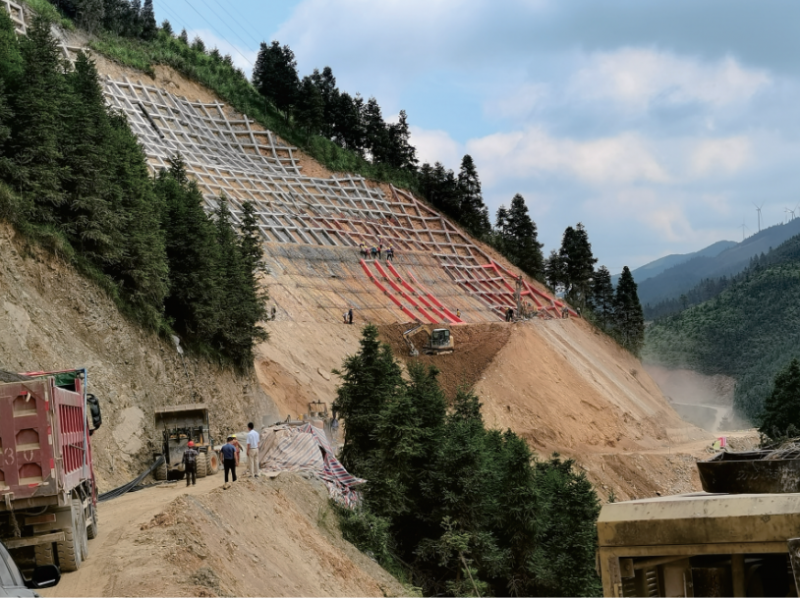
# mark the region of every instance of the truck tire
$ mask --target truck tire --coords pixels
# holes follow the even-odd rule
[[[196,478],[203,478],[207,476],[207,460],[204,455],[200,454],[196,461]]]
[[[164,462],[155,469],[154,474],[156,480],[161,481],[167,480],[168,472],[166,462]]]
[[[47,544],[35,545],[35,562],[36,566],[51,565],[55,564],[55,555],[52,542]]]
[[[92,539],[96,538],[98,533],[98,513],[97,509],[95,505],[90,505],[90,523],[87,527],[87,538]]]
[[[217,453],[211,448],[207,454],[207,474],[212,475],[216,474],[219,470],[219,457]]]
[[[57,542],[56,545],[60,569],[64,572],[69,572],[76,571],[80,568],[84,551],[82,538],[85,538],[86,532],[83,510],[79,500],[73,500],[71,514],[71,525],[62,529],[65,535],[65,540],[62,542]]]

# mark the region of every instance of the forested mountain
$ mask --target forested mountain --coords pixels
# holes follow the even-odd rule
[[[671,254],[650,262],[631,271],[631,273],[640,284],[645,280],[652,278],[669,268],[687,262],[696,257],[715,257],[725,250],[738,244],[734,241],[719,241],[709,246],[696,252],[684,254]],[[612,276],[612,283],[616,285],[621,274],[616,274]]]
[[[784,224],[776,225],[768,228],[723,251],[714,257],[698,256],[667,269],[655,276],[639,283],[639,295],[643,306],[653,305],[666,299],[677,298],[691,289],[704,279],[730,276],[739,272],[748,266],[751,258],[776,247],[791,237],[800,233],[800,219],[796,219]]]
[[[771,391],[774,376],[794,358],[800,356],[800,234],[785,242],[773,251],[759,259],[733,279],[726,290],[713,299],[675,315],[657,321],[647,329],[644,356],[646,360],[672,367],[688,367],[707,374],[725,374],[737,379],[733,405],[738,413],[753,420],[760,415],[764,401]]]

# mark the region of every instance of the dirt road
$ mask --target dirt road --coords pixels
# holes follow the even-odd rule
[[[327,500],[327,490],[319,480],[294,473],[282,473],[277,478],[241,479],[229,489],[222,490],[222,475],[197,480],[197,486],[187,488],[183,482],[143,490],[100,505],[100,534],[89,543],[89,557],[78,572],[64,574],[58,587],[40,592],[45,596],[166,596],[270,595],[275,596],[402,595],[408,592],[377,564],[342,539]]]

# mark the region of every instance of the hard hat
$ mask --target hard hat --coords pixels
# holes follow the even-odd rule
[[[193,447],[195,446],[193,441],[189,441],[187,445],[189,447]]]
[[[233,434],[229,437],[235,439],[237,438],[236,434]]]
[[[229,436],[228,435],[227,440],[233,440],[234,438],[234,436]]]

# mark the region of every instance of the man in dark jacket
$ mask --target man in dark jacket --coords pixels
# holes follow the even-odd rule
[[[196,485],[196,471],[198,452],[194,449],[194,445],[193,441],[189,441],[183,457],[183,462],[185,470],[186,480],[186,486],[192,485]]]
[[[237,461],[236,460],[236,448],[232,441],[234,440],[233,436],[228,436],[226,444],[222,446],[221,451],[223,462],[225,483],[228,483],[229,471],[232,475],[232,480],[233,482],[237,481],[236,468]]]

